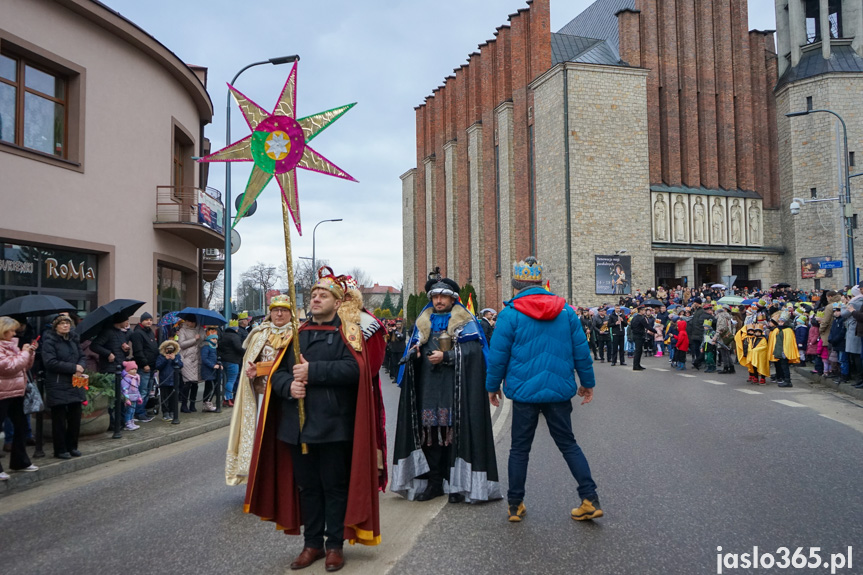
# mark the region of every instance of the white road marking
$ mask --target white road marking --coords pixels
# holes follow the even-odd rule
[[[670,371],[669,369],[657,368],[649,368],[651,369],[662,372],[666,372]]]
[[[747,394],[755,395],[756,394],[762,394],[762,392],[752,390],[748,389],[735,389],[738,391]]]
[[[694,378],[696,377],[695,375],[685,374],[678,374],[679,376],[684,377],[690,378]]]
[[[507,419],[512,406],[512,401],[505,398],[500,407],[500,413],[493,427],[493,436],[495,440],[499,439],[501,430]]]
[[[722,382],[714,380],[704,380],[705,382],[710,383],[716,385],[726,385],[726,382]]]
[[[774,402],[791,407],[805,407],[804,405],[793,401],[787,400],[771,400]]]

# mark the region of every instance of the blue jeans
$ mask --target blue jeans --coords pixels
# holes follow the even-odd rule
[[[239,377],[239,365],[225,362],[223,365],[226,375],[226,383],[224,392],[225,400],[233,399],[236,394],[236,387]]]
[[[592,478],[587,460],[573,435],[571,419],[572,405],[571,401],[548,403],[526,403],[513,401],[512,441],[508,465],[509,487],[507,495],[509,504],[517,504],[524,499],[527,470],[530,452],[540,413],[544,416],[551,435],[578,484],[578,493],[582,499],[594,497],[596,493],[596,486]]]
[[[850,376],[850,358],[848,353],[844,351],[840,351],[838,355],[839,355],[840,370],[841,375],[846,376]]]
[[[131,405],[124,405],[124,422],[131,422],[134,418],[136,410],[136,403],[133,399]]]
[[[138,419],[146,418],[146,406],[149,398],[150,384],[152,377],[152,372],[139,371],[140,381],[139,390],[143,403],[135,406],[135,418]]]

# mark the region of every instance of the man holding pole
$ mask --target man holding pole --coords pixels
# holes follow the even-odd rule
[[[364,329],[357,310],[356,317],[341,313],[348,289],[346,276],[335,277],[329,268],[322,268],[311,292],[311,320],[299,328],[300,362],[289,346],[277,359],[266,387],[250,470],[245,510],[272,521],[288,534],[300,534],[300,525],[304,526],[304,548],[291,565],[291,569],[301,569],[326,556],[326,571],[336,571],[344,565],[343,540],[371,545],[380,543],[378,503],[380,434],[377,426],[381,419],[371,369],[380,367],[382,357],[369,359],[371,346],[364,341]]]

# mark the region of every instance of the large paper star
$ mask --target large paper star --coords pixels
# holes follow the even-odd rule
[[[354,103],[299,119],[295,119],[296,99],[297,65],[295,62],[272,114],[268,113],[228,83],[228,87],[241,110],[252,134],[199,160],[203,162],[254,162],[254,166],[244,193],[232,227],[243,217],[271,179],[275,176],[298,231],[302,235],[295,167],[301,168],[353,181],[358,181],[313,149],[308,144],[311,140],[355,105]]]

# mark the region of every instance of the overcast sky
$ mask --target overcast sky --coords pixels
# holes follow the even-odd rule
[[[524,0],[390,0],[386,2],[347,0],[248,0],[239,3],[222,0],[102,0],[159,40],[187,63],[209,67],[208,88],[216,114],[205,132],[215,150],[225,146],[226,83],[246,64],[279,56],[299,53],[297,113],[302,117],[355,101],[359,104],[314,140],[315,149],[360,181],[355,183],[298,169],[298,184],[304,236],[293,235],[294,257],[312,256],[312,229],[319,220],[343,217],[343,222],[322,224],[317,232],[316,257],[329,260],[338,274],[359,265],[379,284],[400,285],[402,273],[401,185],[399,176],[416,165],[414,108],[482,42],[492,38],[496,27],[506,23],[508,14],[526,6]],[[259,260],[278,266],[284,259],[279,189],[272,180],[260,198],[257,214],[242,221],[236,228],[242,237],[242,247],[232,260],[234,285],[241,272]],[[235,87],[267,110],[272,110],[290,67],[265,65],[243,72]],[[590,4],[592,0],[551,0],[552,31],[557,31]],[[749,0],[750,28],[775,29],[773,0]],[[235,196],[244,190],[252,163],[235,163],[232,169],[232,191]],[[232,141],[246,136],[250,131],[232,102]],[[224,192],[224,163],[213,163],[208,184]]]

